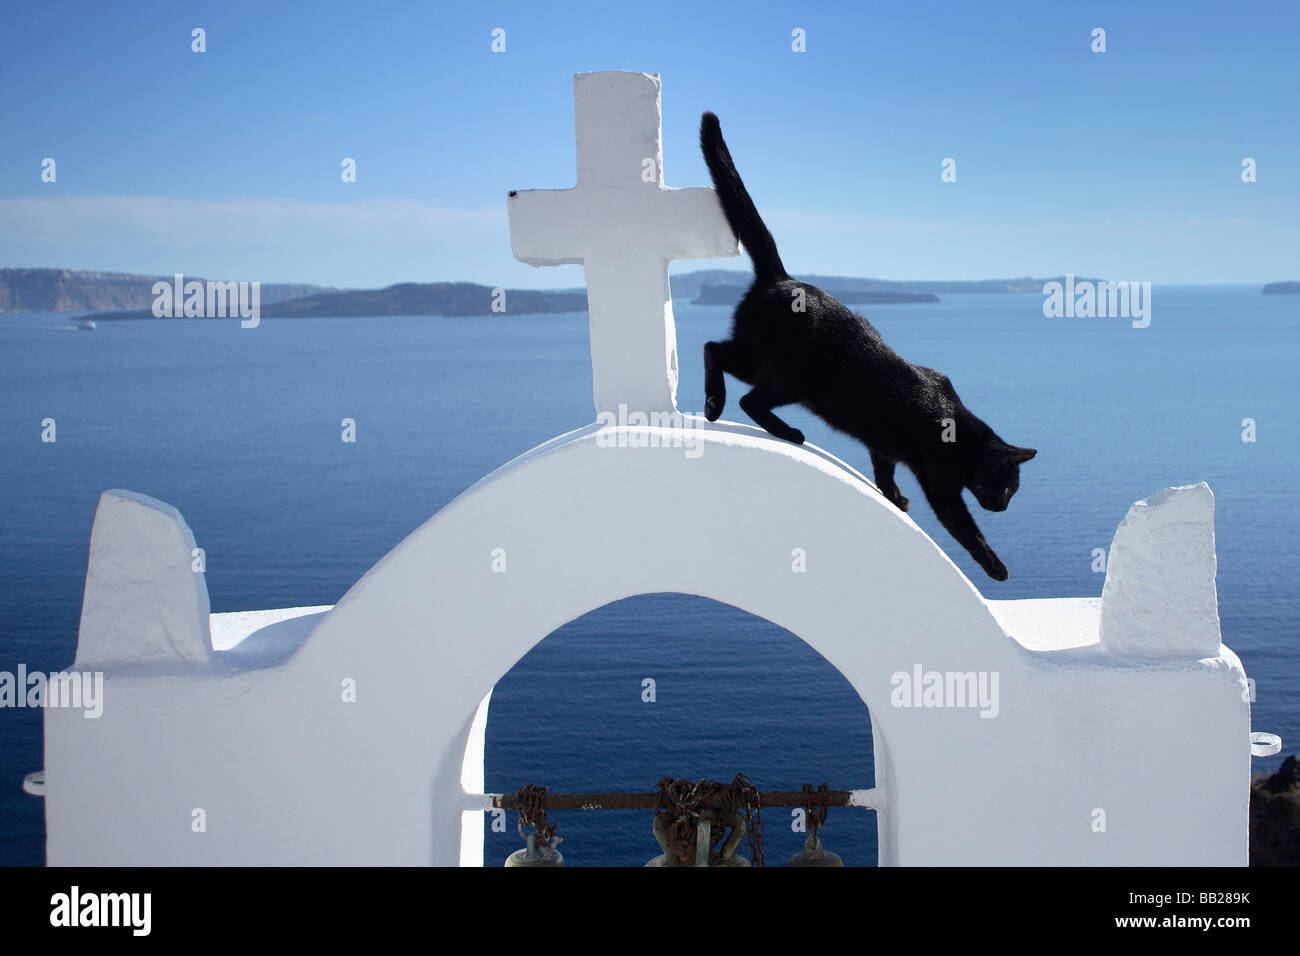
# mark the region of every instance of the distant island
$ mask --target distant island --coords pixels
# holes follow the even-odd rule
[[[315,317],[417,315],[491,315],[495,289],[469,282],[437,282],[433,283],[401,283],[375,290],[352,290],[301,284],[264,283],[260,285],[260,312],[263,317]],[[175,277],[49,269],[0,268],[0,312],[54,312],[89,313],[88,319],[153,319],[154,284],[159,281],[172,285]],[[549,313],[582,312],[587,309],[586,290],[531,290],[505,289],[505,310],[516,313]],[[208,282],[197,276],[185,275],[185,281]]]
[[[939,301],[938,297],[931,293],[918,293],[883,291],[843,290],[831,287],[824,290],[843,303],[850,304],[934,303]],[[703,285],[691,303],[695,305],[737,305],[745,293],[747,286],[733,285]]]
[[[260,310],[263,317],[466,316],[494,314],[493,304],[500,301],[495,288],[470,282],[432,282],[428,283],[399,283],[378,290],[342,289],[303,284],[263,283],[260,287]],[[53,269],[0,268],[0,312],[55,312],[90,313],[86,319],[153,319],[154,283],[173,283],[173,277]],[[933,303],[943,294],[1042,293],[1045,283],[1064,279],[1023,278],[967,281],[903,281],[809,274],[799,277],[826,290],[846,304]],[[673,275],[670,288],[675,299],[703,305],[735,305],[753,280],[751,271],[708,269]],[[586,290],[582,287],[551,290],[504,289],[505,312],[519,314],[581,313],[587,311]],[[1297,283],[1276,283],[1265,287],[1265,292],[1290,292]],[[207,282],[199,277],[185,275],[186,281]]]
[[[360,290],[322,293],[262,307],[262,315],[272,317],[320,317],[421,315],[464,316],[492,314],[494,288],[468,282],[439,282],[435,283],[403,283],[376,290]],[[504,289],[504,311],[520,314],[582,312],[588,307],[585,291],[580,292]]]
[[[139,310],[150,310],[154,301],[153,286],[157,281],[172,282],[174,277],[42,268],[0,268],[0,312],[69,312]],[[262,305],[332,290],[313,285],[266,283],[260,287]],[[186,276],[201,281],[205,279]]]
[[[1283,281],[1265,284],[1262,290],[1263,294],[1300,294],[1300,281]]]
[[[799,273],[798,278],[832,293],[838,297],[866,292],[911,295],[1042,293],[1045,283],[1053,281],[1064,282],[1064,276],[1041,278],[1025,277],[1005,279],[969,280],[891,280]],[[671,277],[673,298],[697,299],[704,286],[728,286],[746,289],[753,280],[752,272],[731,270],[699,270]],[[1075,282],[1098,281],[1094,278],[1075,276]],[[907,301],[934,301],[929,299],[913,299]],[[855,303],[869,301],[856,299]]]

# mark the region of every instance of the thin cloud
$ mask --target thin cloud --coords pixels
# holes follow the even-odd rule
[[[358,241],[389,241],[395,235],[404,235],[408,241],[445,237],[449,229],[506,227],[507,215],[504,206],[494,209],[455,209],[437,207],[415,200],[368,200],[345,203],[320,203],[267,199],[211,201],[166,197],[68,197],[0,199],[0,241],[50,241],[81,245],[124,234],[160,238],[186,245],[225,246],[284,231]]]

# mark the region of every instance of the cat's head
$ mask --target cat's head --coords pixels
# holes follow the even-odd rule
[[[967,486],[984,509],[992,511],[1005,511],[1019,486],[1019,465],[1035,457],[1037,450],[1011,445],[994,437],[984,445]]]

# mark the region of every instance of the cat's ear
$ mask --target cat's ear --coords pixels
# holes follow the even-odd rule
[[[1026,448],[1009,444],[999,439],[995,439],[991,447],[991,453],[996,455],[1015,464],[1021,464],[1034,458],[1037,453],[1036,449]]]

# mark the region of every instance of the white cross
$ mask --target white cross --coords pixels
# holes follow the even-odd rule
[[[660,76],[621,71],[576,74],[574,80],[578,183],[574,189],[512,191],[508,203],[513,256],[534,266],[582,263],[587,283],[594,404],[597,415],[626,403],[629,411],[674,412],[678,377],[675,330],[667,266],[671,259],[728,257],[740,254],[712,187],[671,189],[663,185]]]

